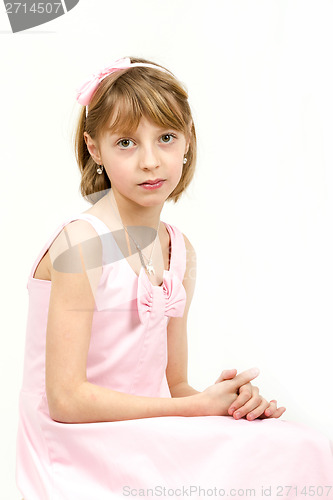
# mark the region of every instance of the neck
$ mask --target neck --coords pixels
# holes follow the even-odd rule
[[[151,227],[156,230],[160,220],[160,216],[163,206],[163,204],[156,206],[151,206],[145,207],[125,198],[119,193],[110,188],[110,191],[107,195],[111,203],[113,208],[122,221],[125,226],[144,226]]]

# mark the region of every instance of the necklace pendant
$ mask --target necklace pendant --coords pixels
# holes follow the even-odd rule
[[[146,266],[147,273],[150,274],[155,274],[155,271],[153,265],[150,263],[149,262]]]

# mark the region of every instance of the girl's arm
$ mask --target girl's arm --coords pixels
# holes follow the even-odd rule
[[[174,398],[185,397],[200,393],[189,385],[187,376],[188,364],[187,322],[189,309],[192,299],[194,293],[196,277],[196,254],[194,248],[186,236],[183,233],[186,249],[186,268],[183,281],[183,284],[186,291],[186,303],[183,317],[170,317],[167,328],[168,336],[168,362],[166,374],[171,395]]]

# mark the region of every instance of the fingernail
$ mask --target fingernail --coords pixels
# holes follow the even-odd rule
[[[247,418],[250,420],[252,420],[254,417],[254,415],[250,413],[250,415],[249,413]]]
[[[234,407],[230,408],[228,411],[229,415],[232,415],[234,413],[235,409]]]
[[[251,370],[251,375],[255,376],[259,375],[260,371],[258,368],[254,368],[252,369]]]
[[[240,412],[236,412],[235,414],[234,412],[234,416],[236,419],[240,418],[241,415]]]

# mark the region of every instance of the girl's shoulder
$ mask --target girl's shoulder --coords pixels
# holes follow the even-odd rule
[[[100,237],[101,232],[97,222],[86,217],[83,213],[70,220],[65,222],[58,235],[53,241],[48,249],[53,266],[56,261],[61,262],[61,267],[67,271],[73,269],[74,273],[76,269],[89,268],[89,262],[93,256],[99,256],[100,266],[102,262],[102,245]]]
[[[184,233],[182,233],[183,238],[184,240],[186,251],[186,267],[185,271],[184,276],[186,279],[190,278],[195,280],[196,272],[197,261],[196,254],[194,247],[190,241]]]
[[[61,267],[72,267],[77,268],[79,260],[82,263],[87,262],[92,254],[96,256],[101,256],[101,243],[99,235],[100,231],[96,225],[95,221],[88,217],[83,212],[69,217],[59,225],[45,244],[34,265],[31,275],[34,279],[40,280],[51,281],[51,271],[55,262],[61,263]]]
[[[184,241],[187,252],[195,253],[195,250],[192,244],[188,238],[185,234],[186,233],[182,233],[182,234]]]

